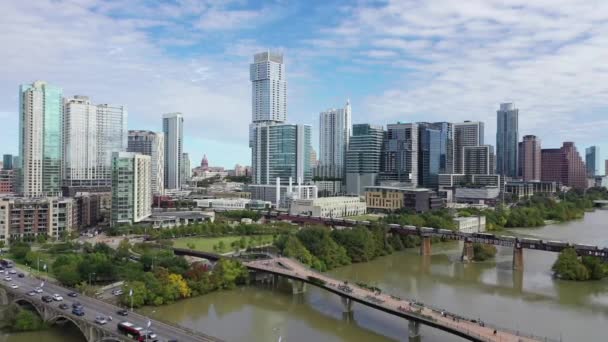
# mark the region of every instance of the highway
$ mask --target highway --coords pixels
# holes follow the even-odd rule
[[[64,310],[67,317],[83,319],[111,333],[116,336],[125,336],[117,330],[117,324],[122,321],[128,321],[145,329],[149,320],[151,323],[150,330],[157,334],[157,340],[160,342],[175,340],[180,342],[185,341],[221,341],[201,333],[187,330],[183,328],[152,320],[134,312],[129,311],[127,318],[116,314],[121,308],[81,294],[76,298],[69,297],[67,294],[73,291],[48,282],[44,282],[43,293],[38,293],[34,296],[29,296],[27,293],[40,286],[43,280],[32,277],[29,273],[17,268],[13,268],[19,273],[23,273],[27,276],[23,278],[19,278],[17,274],[10,275],[12,281],[5,281],[6,271],[0,275],[0,284],[9,291],[21,293],[24,298],[30,298],[34,297],[39,300],[45,295],[51,296],[54,294],[58,294],[63,297],[63,301],[55,301],[45,304],[58,308],[61,303],[65,303],[69,305],[68,309]],[[81,317],[72,314],[72,303],[78,302],[83,306],[85,315]],[[103,325],[95,324],[95,318],[100,315],[107,317],[111,316],[113,320]],[[16,289],[10,288],[10,284],[15,284],[20,287]]]

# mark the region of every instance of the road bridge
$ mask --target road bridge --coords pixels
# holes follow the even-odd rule
[[[87,342],[133,341],[117,330],[117,323],[124,319],[140,327],[146,327],[150,321],[150,329],[156,333],[159,341],[165,342],[174,339],[179,341],[202,342],[221,341],[210,336],[175,325],[153,320],[133,312],[129,312],[127,317],[120,317],[115,313],[122,308],[83,295],[73,298],[68,296],[71,290],[49,282],[44,282],[43,293],[31,295],[27,293],[42,285],[42,280],[28,275],[22,278],[14,274],[12,281],[0,280],[0,305],[15,304],[32,308],[37,312],[44,322],[51,324],[71,322],[81,331]],[[110,322],[102,325],[95,322],[96,316],[115,316],[117,322]],[[73,301],[81,304],[85,314],[81,316],[73,315],[71,305]],[[63,301],[54,301],[47,303],[42,300],[42,295],[52,295],[57,294],[63,297]],[[71,306],[65,311],[58,306],[65,301]],[[18,273],[28,274],[21,270],[17,270]]]

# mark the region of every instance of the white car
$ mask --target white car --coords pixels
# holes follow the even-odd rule
[[[16,270],[12,269],[8,271],[10,275],[11,274],[16,274],[17,273]]]
[[[112,291],[112,294],[116,296],[119,296],[123,294],[123,291],[120,289],[116,289]]]
[[[12,278],[9,276],[7,276],[3,279],[6,281],[12,281]]]
[[[34,292],[38,293],[42,293],[43,292],[42,288],[38,287],[37,286],[34,290]]]
[[[12,284],[9,286],[13,289],[17,289],[20,287],[16,284]]]
[[[58,294],[53,294],[52,298],[54,299],[52,300],[59,301],[63,301],[63,297]]]

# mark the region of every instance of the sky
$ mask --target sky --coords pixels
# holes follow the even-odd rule
[[[5,0],[0,3],[0,47],[0,153],[18,153],[18,85],[40,79],[63,88],[64,96],[87,95],[94,102],[127,106],[129,129],[161,130],[161,115],[168,112],[183,112],[185,123],[185,151],[190,154],[192,165],[198,165],[204,153],[212,166],[249,165],[248,126],[251,119],[251,88],[248,68],[256,52],[270,50],[284,53],[288,86],[288,122],[310,124],[317,132],[319,111],[343,106],[350,98],[354,123],[384,124],[397,122],[482,120],[486,125],[486,143],[495,144],[496,111],[501,102],[513,102],[519,110],[520,135],[533,134],[541,138],[543,147],[559,147],[562,141],[574,141],[582,155],[586,146],[599,145],[604,159],[608,159],[608,0],[492,0],[308,1],[186,0]],[[312,144],[318,150],[317,133]]]

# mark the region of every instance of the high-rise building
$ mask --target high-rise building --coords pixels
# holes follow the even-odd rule
[[[275,184],[276,178],[280,177],[282,183],[286,184],[291,176],[293,182],[300,180],[304,183],[309,183],[312,179],[311,154],[312,147],[311,142],[311,125],[277,124],[257,124],[252,132],[253,145],[252,143],[252,158],[253,184]]]
[[[464,175],[489,175],[494,174],[495,166],[494,148],[490,145],[483,145],[479,146],[468,146],[464,147]]]
[[[497,160],[496,165],[497,169],[497,173],[504,177],[517,177],[518,173],[518,144],[519,140],[518,127],[518,109],[514,108],[513,103],[502,103],[499,110],[497,112],[497,129],[496,142]]]
[[[353,131],[346,156],[346,193],[352,195],[360,195],[364,193],[365,187],[375,185],[380,171],[382,150],[384,135],[383,127],[366,124],[354,124]]]
[[[418,123],[419,129],[419,156],[418,160],[419,164],[418,170],[419,174],[419,184],[426,187],[434,187],[438,186],[438,174],[452,174],[454,171],[454,135],[453,124],[445,122],[430,123],[423,122]]]
[[[151,189],[151,160],[150,156],[136,153],[126,152],[117,152],[113,154],[112,165],[112,199],[111,222],[113,226],[121,224],[132,224],[143,220],[151,215],[152,196]]]
[[[267,52],[263,52],[254,55],[254,62],[250,66],[250,79],[252,83],[252,122],[277,122],[281,123],[287,120],[286,80],[282,54]]]
[[[64,187],[109,187],[111,183],[111,153],[127,151],[127,111],[123,106],[93,105],[87,96],[77,96],[64,99],[64,114],[63,127],[64,137],[63,150],[64,158],[63,167]]]
[[[346,154],[348,147],[350,137],[352,134],[351,109],[350,103],[348,100],[344,108],[334,109],[330,109],[320,113],[320,129],[319,133],[320,145],[320,153],[319,164],[325,166],[334,166],[338,173],[334,176],[338,178],[343,177]]]
[[[188,153],[182,153],[181,175],[180,178],[182,188],[183,187],[187,185],[191,178],[192,173],[191,162]]]
[[[16,166],[16,156],[14,156],[10,154],[4,154],[3,156],[3,160],[2,169],[5,170],[13,170]]]
[[[129,133],[127,151],[147,155],[151,157],[151,190],[153,194],[158,195],[164,194],[164,158],[165,149],[164,134],[161,132],[157,132],[137,130],[130,130]]]
[[[412,187],[417,187],[419,179],[418,177],[419,139],[419,131],[418,124],[412,123],[387,124],[387,131],[384,137],[384,140],[381,157],[381,167],[379,176],[379,180],[386,181],[393,181],[401,183],[405,183]]]
[[[310,157],[311,155],[311,167],[313,168],[318,166],[319,162],[317,157],[317,153],[315,149],[313,148],[311,148],[311,152]]]
[[[541,181],[552,181],[559,182],[565,186],[581,189],[587,188],[587,181],[585,165],[573,142],[564,142],[562,147],[558,149],[541,149]]]
[[[527,135],[523,137],[523,141],[519,143],[519,161],[518,165],[519,169],[519,176],[525,181],[540,181],[541,177],[541,141],[535,135]]]
[[[165,160],[164,167],[164,183],[165,189],[179,189],[181,184],[180,178],[183,148],[183,124],[184,120],[181,113],[170,113],[163,115],[163,130],[165,142],[164,150],[165,148],[164,156]]]
[[[596,176],[602,174],[600,169],[601,167],[600,154],[600,150],[598,146],[591,146],[586,149],[586,167],[588,176]]]
[[[63,136],[62,123],[63,119],[62,100],[62,89],[48,84],[42,80],[34,83],[20,86],[19,102],[20,106],[19,153],[19,192],[26,197],[52,196],[61,194],[62,170],[62,144]]]
[[[477,146],[484,145],[484,122],[478,122],[464,121],[466,122],[454,124],[454,174],[464,174],[464,147],[469,146]]]
[[[605,175],[607,175],[608,177],[608,160],[605,160]]]

